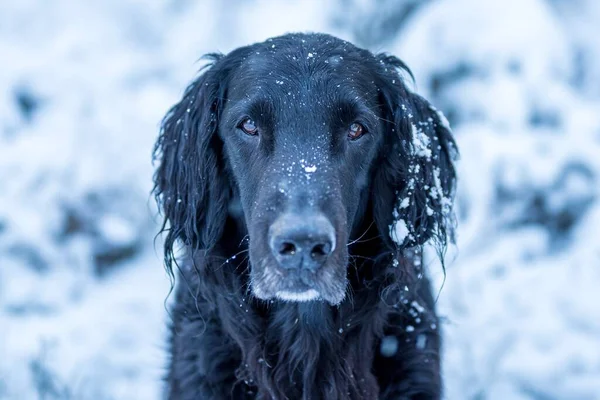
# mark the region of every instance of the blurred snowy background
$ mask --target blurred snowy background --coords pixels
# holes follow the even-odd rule
[[[449,252],[447,277],[438,306],[445,318],[445,370],[448,400],[600,400],[600,2],[596,0],[367,0],[298,1],[236,0],[105,0],[91,3],[74,0],[1,0],[0,11],[0,399],[159,399],[165,363],[166,314],[164,303],[170,283],[162,267],[160,241],[153,245],[157,217],[151,192],[151,150],[161,117],[180,95],[199,67],[197,60],[204,52],[223,51],[289,31],[326,31],[377,51],[390,51],[405,60],[417,77],[417,89],[448,115],[461,150],[457,207],[460,224],[457,248]],[[443,283],[441,268],[431,265],[437,289]]]

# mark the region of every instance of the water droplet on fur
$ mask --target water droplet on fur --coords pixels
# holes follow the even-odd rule
[[[398,339],[394,336],[385,336],[384,338],[383,336],[380,346],[380,353],[385,357],[391,357],[395,355],[397,353],[398,349]]]
[[[419,334],[416,341],[416,347],[419,349],[423,349],[425,348],[427,339],[425,335],[423,334]]]

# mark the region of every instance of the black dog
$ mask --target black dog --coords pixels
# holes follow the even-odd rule
[[[438,323],[429,285],[421,270],[421,245],[432,240],[442,252],[453,230],[451,204],[456,175],[452,163],[456,148],[445,120],[427,101],[407,89],[399,73],[411,73],[397,57],[374,54],[325,34],[290,34],[238,49],[226,55],[210,55],[213,64],[187,88],[182,100],[167,113],[155,151],[159,164],[155,177],[155,194],[165,216],[165,260],[169,272],[176,265],[180,275],[172,318],[171,361],[167,380],[169,399],[440,399],[441,390]],[[183,257],[174,258],[180,244]]]

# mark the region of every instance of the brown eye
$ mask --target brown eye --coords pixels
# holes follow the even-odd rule
[[[352,140],[358,139],[360,137],[366,132],[366,129],[359,123],[354,122],[356,123],[351,124],[348,130],[348,137]]]
[[[257,135],[258,133],[258,128],[253,120],[249,118],[246,118],[240,125],[240,127],[246,134],[251,135]]]

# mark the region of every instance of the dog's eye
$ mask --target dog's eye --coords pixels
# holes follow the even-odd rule
[[[355,140],[359,138],[365,133],[366,133],[366,130],[362,124],[355,122],[350,125],[350,126],[348,130],[348,136],[351,140]]]
[[[242,121],[239,127],[247,134],[250,135],[257,135],[258,133],[258,128],[253,120],[249,118],[246,118],[246,119]]]

